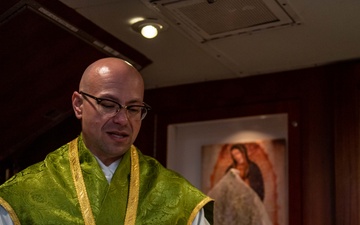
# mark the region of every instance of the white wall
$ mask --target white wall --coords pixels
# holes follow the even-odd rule
[[[205,145],[226,143],[249,142],[261,139],[273,139],[282,138],[287,140],[288,126],[288,121],[287,114],[276,114],[272,115],[265,115],[249,117],[237,118],[199,122],[176,124],[169,125],[168,130],[167,167],[180,173],[192,183],[192,184],[201,190],[201,147]]]

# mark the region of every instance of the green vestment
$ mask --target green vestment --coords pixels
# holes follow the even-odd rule
[[[9,213],[15,224],[31,225],[40,224],[57,224],[61,225],[72,224],[88,224],[109,225],[113,224],[138,225],[161,225],[190,224],[200,209],[204,208],[207,219],[212,223],[212,200],[194,187],[178,174],[165,168],[153,158],[143,155],[133,146],[123,157],[109,185],[95,158],[85,146],[81,137],[49,154],[44,161],[28,167],[0,186],[0,203]],[[69,147],[72,143],[75,148]]]

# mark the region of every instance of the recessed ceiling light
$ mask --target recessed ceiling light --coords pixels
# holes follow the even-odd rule
[[[134,23],[133,25],[132,23],[132,28],[137,32],[141,33],[142,36],[148,39],[150,39],[155,38],[158,34],[160,32],[166,29],[168,27],[167,26],[164,22],[154,19],[145,19]]]

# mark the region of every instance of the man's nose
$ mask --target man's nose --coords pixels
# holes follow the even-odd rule
[[[122,123],[126,122],[127,123],[129,119],[128,116],[127,110],[125,108],[121,108],[114,116],[113,118],[114,122],[118,123]]]

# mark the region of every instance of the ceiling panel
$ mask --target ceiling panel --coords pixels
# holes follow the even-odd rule
[[[104,1],[99,0],[85,1],[78,1],[62,0],[68,5],[75,8],[78,12],[121,40],[143,53],[155,62],[142,71],[148,89],[182,84],[247,76],[316,66],[345,60],[358,59],[360,55],[360,30],[356,28],[360,27],[360,2],[355,0],[321,0],[317,1],[305,0],[293,0],[289,1],[277,0],[272,1],[291,11],[291,15],[295,17],[295,23],[291,26],[283,26],[272,29],[262,29],[222,38],[212,39],[201,43],[189,29],[184,29],[185,24],[172,18],[159,8],[163,2],[172,2],[172,0],[149,1],[141,0]],[[156,39],[148,40],[141,37],[131,29],[130,19],[135,17],[156,18],[166,22],[170,26]],[[179,5],[197,2],[207,8],[208,12],[224,10],[225,1],[218,0],[211,4],[204,0],[190,0],[188,1],[176,1]],[[233,8],[225,9],[230,13],[236,11],[242,13],[258,9],[256,4],[246,0],[242,8]],[[198,18],[197,10],[190,12],[189,18]],[[209,22],[208,26],[209,30],[213,24]]]

